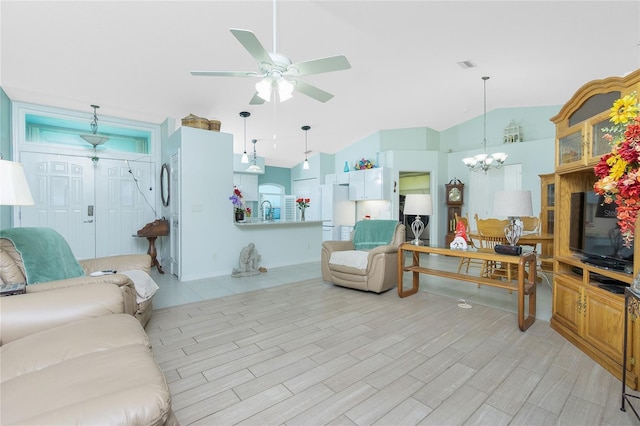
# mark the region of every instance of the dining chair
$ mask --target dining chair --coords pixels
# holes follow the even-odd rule
[[[477,248],[473,240],[470,235],[470,229],[468,215],[460,216],[457,212],[454,213],[456,229],[457,229],[458,223],[462,223],[464,225],[466,232],[466,238],[467,246],[471,248]],[[461,257],[459,263],[458,269],[458,273],[466,266],[465,272],[468,273],[470,266],[475,265],[482,268],[482,261],[473,259],[466,257]]]
[[[505,226],[508,224],[508,220],[495,219],[495,218],[480,219],[476,213],[475,218],[480,250],[487,250],[493,252],[497,244],[508,244],[504,231]],[[516,269],[510,265],[503,265],[499,262],[491,261],[484,261],[480,273],[481,277],[492,278],[504,278],[508,281],[512,281],[516,273]]]

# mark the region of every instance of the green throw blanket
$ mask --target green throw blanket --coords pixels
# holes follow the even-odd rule
[[[83,268],[79,264],[67,242],[58,232],[50,228],[25,227],[0,230],[0,238],[5,238],[12,241],[17,251],[21,254],[24,266],[27,284],[33,284],[77,277],[85,275]]]
[[[381,245],[387,245],[392,241],[398,222],[394,220],[363,220],[356,223],[354,230],[353,242],[356,250],[367,250],[372,249]]]

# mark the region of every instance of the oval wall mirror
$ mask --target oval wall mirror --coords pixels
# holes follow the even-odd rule
[[[170,175],[168,165],[164,163],[161,169],[161,193],[162,203],[165,207],[169,206],[170,198]]]

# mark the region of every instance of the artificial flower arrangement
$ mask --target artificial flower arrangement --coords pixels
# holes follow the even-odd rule
[[[375,168],[375,166],[370,160],[363,158],[362,158],[355,163],[354,168],[356,170],[361,170]]]
[[[233,188],[233,194],[229,198],[231,201],[236,213],[243,213],[245,212],[244,201],[243,196],[240,190],[235,186]]]
[[[594,185],[595,192],[605,196],[605,203],[616,202],[618,224],[620,228],[624,246],[630,248],[634,238],[635,226],[640,206],[640,121],[638,100],[636,91],[615,101],[609,114],[610,120],[613,124],[610,128],[603,129],[606,133],[604,137],[612,147],[611,152],[603,155],[598,163],[594,168],[594,172],[599,179]]]
[[[297,198],[296,201],[297,207],[301,210],[303,210],[309,207],[310,205],[310,198]]]

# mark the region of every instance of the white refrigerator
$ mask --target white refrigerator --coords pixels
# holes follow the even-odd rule
[[[355,201],[349,200],[348,185],[324,184],[320,186],[321,192],[321,218],[323,222],[323,241],[330,240],[341,240],[341,226],[355,226],[356,205]]]

